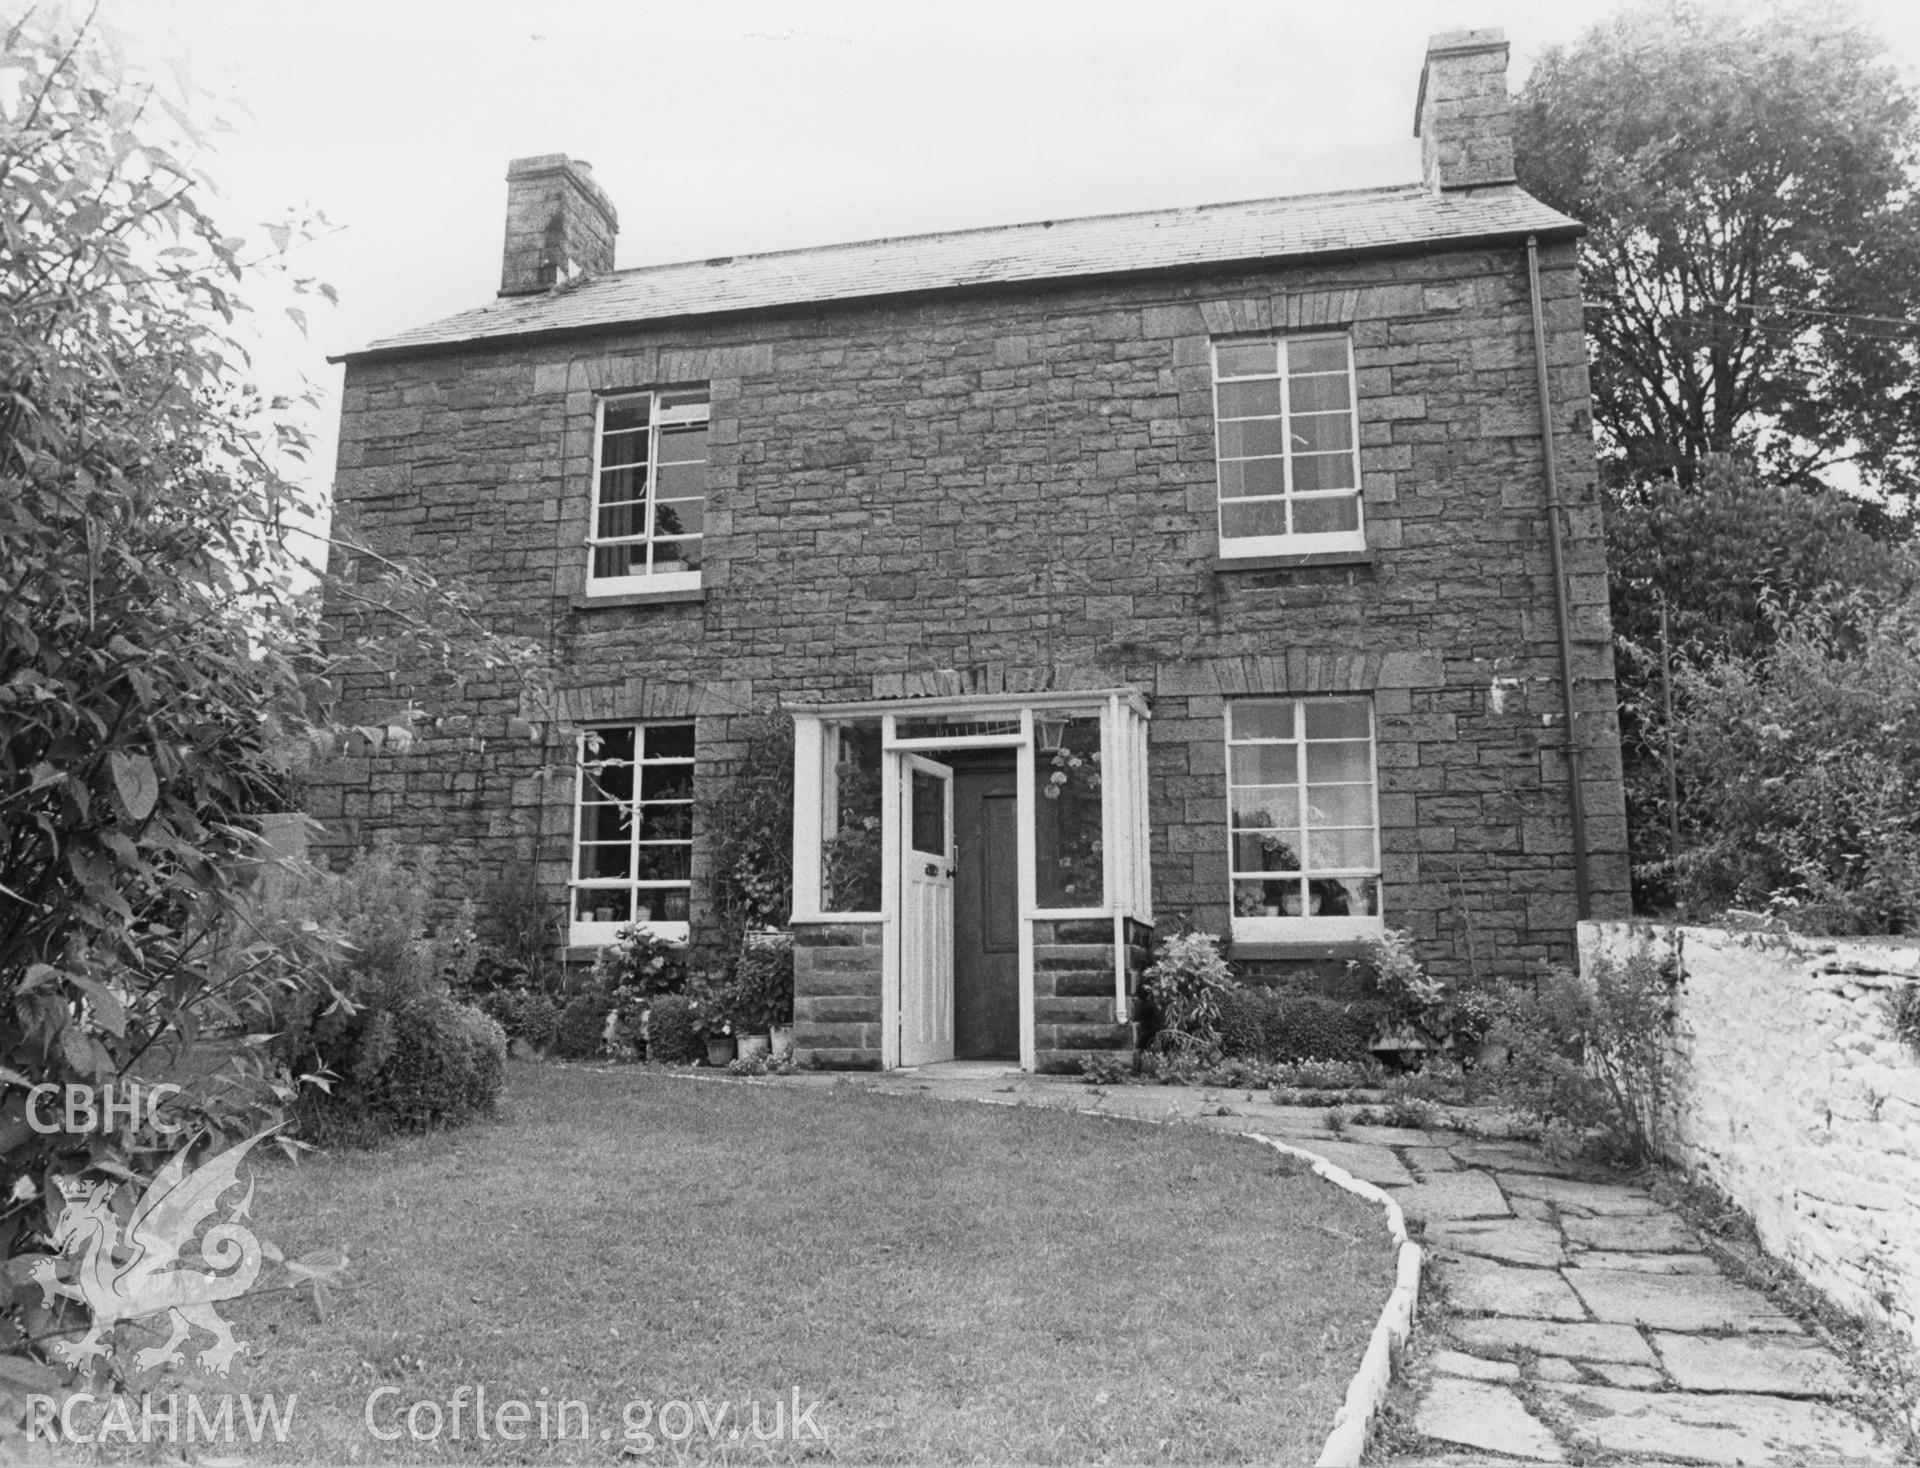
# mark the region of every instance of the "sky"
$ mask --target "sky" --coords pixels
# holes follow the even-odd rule
[[[1512,44],[1509,82],[1516,90],[1542,48],[1571,41],[1614,7],[1588,0],[971,0],[965,6],[872,0],[546,0],[101,0],[100,13],[138,69],[189,83],[206,98],[195,113],[231,121],[202,163],[221,187],[215,215],[236,234],[296,212],[328,220],[289,263],[339,292],[337,308],[310,302],[305,336],[275,308],[262,313],[257,369],[270,392],[314,386],[321,402],[307,421],[319,451],[292,475],[318,492],[330,481],[341,369],[326,356],[490,300],[498,286],[508,160],[553,151],[588,160],[620,213],[619,267],[1003,223],[1412,182],[1420,170],[1411,117],[1427,36],[1438,31],[1499,26]],[[1869,0],[1860,7],[1910,72],[1920,77],[1920,8],[1905,0]]]

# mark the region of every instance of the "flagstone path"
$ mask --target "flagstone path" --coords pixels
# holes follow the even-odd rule
[[[1656,1454],[1663,1461],[1737,1464],[1900,1461],[1893,1450],[1847,1403],[1859,1393],[1842,1360],[1760,1293],[1728,1277],[1687,1223],[1641,1188],[1557,1162],[1525,1142],[1469,1139],[1457,1133],[1354,1125],[1330,1132],[1325,1110],[1274,1106],[1258,1093],[1194,1087],[1091,1087],[979,1065],[954,1065],[860,1077],[852,1083],[949,1099],[1062,1107],[1272,1136],[1311,1150],[1356,1176],[1386,1188],[1425,1230],[1429,1281],[1445,1293],[1446,1311],[1427,1310],[1416,1335],[1413,1430],[1421,1442],[1405,1462],[1469,1462],[1495,1456],[1524,1461],[1602,1463]],[[844,1077],[781,1077],[783,1085],[845,1085]]]

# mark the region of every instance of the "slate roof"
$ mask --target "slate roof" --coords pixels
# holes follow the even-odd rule
[[[860,298],[1307,257],[1390,251],[1538,234],[1551,239],[1579,232],[1579,223],[1512,187],[1439,195],[1418,184],[956,231],[623,270],[553,293],[505,298],[381,340],[332,360],[451,348],[499,339],[622,326],[690,316],[799,306]]]

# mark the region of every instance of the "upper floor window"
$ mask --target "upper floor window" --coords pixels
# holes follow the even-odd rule
[[[1364,548],[1351,342],[1342,334],[1216,342],[1214,352],[1221,555],[1230,557]]]
[[[1227,739],[1233,931],[1241,940],[1344,939],[1376,935],[1382,930],[1373,708],[1366,697],[1252,698],[1229,701]]]
[[[692,838],[694,728],[692,723],[608,726],[588,730],[581,738],[576,818],[571,937],[575,944],[610,943],[620,927],[637,923],[666,938],[685,940],[688,932]]]
[[[590,593],[688,589],[700,585],[708,450],[709,395],[706,388],[631,392],[605,397],[598,402],[593,516],[588,587]]]

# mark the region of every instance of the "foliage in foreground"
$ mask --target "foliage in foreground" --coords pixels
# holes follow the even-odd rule
[[[383,613],[380,638],[340,630],[333,659],[309,601],[294,595],[305,510],[279,466],[306,447],[283,402],[266,400],[249,384],[244,293],[260,286],[332,294],[275,266],[304,229],[271,225],[260,257],[206,213],[194,103],[139,80],[97,35],[38,8],[6,26],[0,73],[0,834],[0,1263],[34,1250],[49,1228],[58,1179],[92,1172],[127,1177],[151,1170],[176,1142],[122,1118],[94,1131],[41,1133],[25,1125],[25,1095],[33,1085],[99,1087],[198,1065],[191,1052],[201,1037],[255,1034],[328,957],[316,936],[299,931],[270,942],[257,928],[250,893],[261,863],[258,813],[282,809],[293,763],[330,745],[325,679],[342,668],[424,660],[445,674],[444,684],[538,662],[531,646],[492,636],[431,577],[367,552],[341,603]],[[254,1047],[242,1046],[218,1079],[201,1078],[175,1104],[171,1121],[230,1140],[270,1124],[283,1100]],[[52,1326],[37,1288],[11,1267],[0,1273],[0,1395],[34,1373],[18,1357]]]

